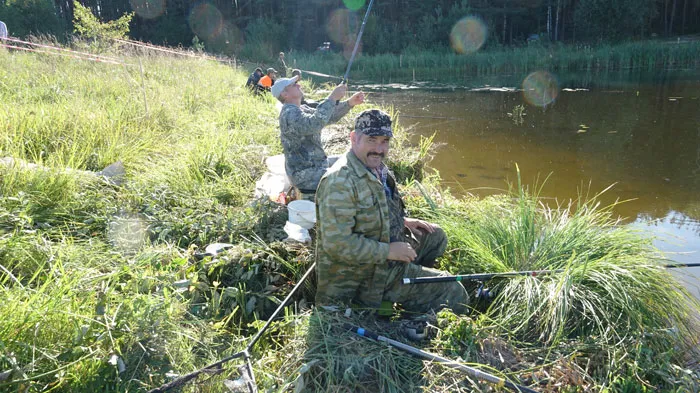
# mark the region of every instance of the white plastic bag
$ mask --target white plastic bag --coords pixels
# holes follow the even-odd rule
[[[289,221],[287,221],[284,227],[284,231],[287,233],[288,237],[285,241],[295,241],[303,243],[307,243],[311,242],[311,238],[308,230],[300,226]]]
[[[290,184],[287,176],[283,175],[267,172],[256,182],[255,193],[255,197],[267,196],[274,200],[276,200],[282,192],[284,192],[290,188]]]

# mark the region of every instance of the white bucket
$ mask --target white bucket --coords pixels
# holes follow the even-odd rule
[[[287,205],[289,214],[289,221],[302,227],[302,228],[309,229],[313,227],[316,221],[315,206],[313,202],[305,200],[296,200],[291,202]]]

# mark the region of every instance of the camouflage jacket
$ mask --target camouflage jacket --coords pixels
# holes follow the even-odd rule
[[[280,126],[280,135],[285,157],[286,171],[293,185],[303,190],[315,190],[321,177],[328,168],[327,157],[323,150],[321,139],[321,132],[324,126],[337,121],[350,111],[350,106],[347,101],[340,102],[337,106],[333,101],[324,100],[315,109],[304,105],[298,106],[291,104],[286,104],[282,107],[279,118]]]
[[[391,218],[384,188],[380,180],[370,172],[351,150],[349,151],[332,166],[321,180],[316,194],[317,210],[316,269],[318,282],[316,298],[317,305],[354,302],[358,302],[371,307],[379,307],[385,286],[390,273],[390,263],[387,259],[389,252]]]

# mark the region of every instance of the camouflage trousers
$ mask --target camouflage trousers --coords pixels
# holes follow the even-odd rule
[[[311,168],[299,174],[297,179],[300,184],[318,184],[318,180],[311,180],[314,179],[320,179],[329,167],[330,167],[339,159],[340,155],[327,156],[327,168]],[[296,199],[305,200],[315,202],[316,189],[313,190],[296,188]]]
[[[400,304],[405,310],[413,312],[424,313],[430,310],[438,310],[445,307],[452,309],[456,313],[467,313],[469,301],[469,295],[460,282],[427,283],[423,284],[403,284],[403,278],[432,277],[447,275],[444,271],[420,266],[412,263],[408,264],[392,261],[387,282],[382,300]]]
[[[404,236],[416,251],[417,257],[411,264],[398,261],[388,261],[388,269],[377,266],[374,275],[372,282],[362,285],[358,295],[360,302],[372,306],[376,305],[362,300],[377,299],[381,290],[381,300],[393,303],[399,303],[408,311],[422,313],[447,307],[458,313],[467,313],[469,301],[469,295],[461,283],[454,282],[417,284],[403,285],[403,278],[430,277],[448,275],[443,271],[427,267],[434,265],[435,259],[444,253],[447,243],[447,238],[443,230],[438,227],[432,234],[422,230],[410,230],[405,227]],[[384,283],[383,288],[379,288],[378,279],[383,279]]]
[[[417,256],[413,263],[419,265],[432,268],[435,264],[437,258],[444,254],[447,244],[447,238],[442,228],[437,227],[433,234],[421,229],[410,229],[404,226],[403,237],[405,242],[409,243],[416,252]]]

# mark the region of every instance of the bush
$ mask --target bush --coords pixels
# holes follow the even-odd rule
[[[93,15],[90,9],[81,5],[78,1],[74,1],[74,32],[82,37],[93,41],[93,46],[99,51],[103,50],[112,45],[111,39],[126,39],[129,32],[129,24],[134,15],[133,12],[124,15],[117,20],[106,22],[101,22],[97,17]]]

